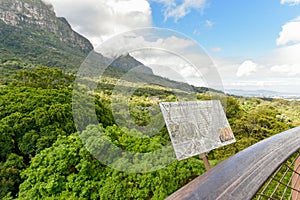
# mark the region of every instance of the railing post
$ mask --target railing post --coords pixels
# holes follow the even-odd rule
[[[299,156],[296,161],[295,163],[294,170],[295,171],[292,176],[292,188],[297,188],[295,189],[300,190],[300,174],[299,176],[300,172],[300,156]],[[291,194],[293,200],[298,200],[300,199],[300,195],[298,191],[294,190],[293,191],[292,189]]]

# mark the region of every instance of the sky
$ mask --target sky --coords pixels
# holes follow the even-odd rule
[[[171,31],[178,32],[174,36],[170,35],[150,41],[143,34],[135,37],[129,41],[121,41],[118,46],[130,42],[131,48],[136,47],[148,46],[160,48],[164,47],[182,53],[182,57],[195,58],[195,53],[187,52],[189,45],[193,46],[196,42],[207,55],[207,59],[211,59],[222,81],[222,85],[225,91],[232,89],[257,90],[269,90],[300,94],[300,0],[225,0],[128,0],[43,0],[52,4],[57,16],[65,16],[75,30],[89,39],[95,47],[99,46],[116,37],[120,34],[140,28],[149,27],[165,28]],[[145,64],[158,68],[163,66],[163,62],[183,67],[178,72],[193,84],[204,84],[205,81],[194,80],[204,78],[212,78],[204,73],[199,75],[191,71],[186,61],[176,59],[166,52],[162,53],[161,60],[154,59],[158,52],[153,51],[149,53],[137,52],[131,54]],[[115,54],[118,49],[114,49]]]

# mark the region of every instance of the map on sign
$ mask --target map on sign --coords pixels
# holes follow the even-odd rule
[[[212,150],[235,142],[235,139],[223,109],[219,100],[212,100],[210,101],[177,102],[164,102],[160,103],[160,107],[172,142],[177,159],[182,160],[197,155],[208,152]]]

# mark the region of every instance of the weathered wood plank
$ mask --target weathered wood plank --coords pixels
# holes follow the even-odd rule
[[[192,199],[199,200],[203,199],[208,200],[214,200],[218,199],[223,200],[244,200],[251,199],[266,181],[279,166],[300,148],[300,127],[298,127],[293,129],[286,131],[264,140],[242,151],[221,163],[209,171],[194,180],[168,197],[167,200],[175,200]]]

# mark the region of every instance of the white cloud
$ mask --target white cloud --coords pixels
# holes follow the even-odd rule
[[[272,54],[266,55],[259,58],[255,58],[251,61],[246,61],[241,64],[243,65],[236,65],[240,61],[235,61],[231,59],[228,59],[227,62],[223,61],[218,63],[219,69],[225,88],[230,89],[236,89],[255,90],[259,89],[279,91],[284,92],[284,91],[295,92],[299,92],[300,77],[299,79],[300,71],[300,58],[299,54],[300,50],[300,43],[292,45],[283,47],[275,49]]]
[[[205,25],[209,28],[213,27],[214,23],[212,21],[208,20],[206,20]]]
[[[296,66],[298,65],[275,65],[277,66],[273,66],[271,69],[272,72],[278,73],[282,75],[291,76],[295,76],[300,74],[300,65]]]
[[[131,53],[132,56],[152,69],[155,74],[164,77],[174,80],[183,82],[187,82],[194,85],[201,86],[208,86],[204,79],[206,72],[208,71],[207,66],[211,65],[209,58],[204,55],[202,57],[198,55],[198,62],[196,63],[197,67],[191,64],[191,62],[195,63],[189,59],[194,56],[193,53],[187,52],[181,55],[178,55],[174,53],[169,51],[165,51],[164,49],[141,49],[141,50]],[[199,62],[203,65],[197,65]]]
[[[211,52],[216,53],[218,53],[222,51],[222,48],[220,47],[213,47],[215,48],[211,48]]]
[[[286,80],[274,79],[270,79],[267,77],[264,78],[268,80],[256,80],[238,81],[234,81],[230,82],[227,86],[228,86],[231,88],[250,89],[254,90],[267,88],[276,91],[276,88],[283,87],[283,88],[295,84],[298,86],[300,84],[299,80],[297,81],[293,80],[294,82],[287,82]],[[259,87],[261,88],[258,88]]]
[[[183,39],[185,38],[180,38],[175,36],[163,37],[153,40],[145,38],[144,35],[135,35],[135,33],[129,32],[110,40],[109,40],[102,45],[95,49],[99,52],[104,56],[112,58],[129,53],[128,50],[131,49],[131,50],[138,49],[149,48],[156,49],[154,48],[163,49],[171,49],[175,52],[178,51],[182,51],[187,48],[193,46],[194,44],[191,40]],[[149,35],[151,34],[150,32]]]
[[[268,59],[264,62],[268,62],[271,67],[272,72],[276,72],[277,75],[280,75],[284,77],[287,76],[294,76],[299,75],[300,69],[300,58],[299,54],[300,50],[300,41],[298,44],[290,45],[291,46],[286,46],[276,49],[272,54],[268,56]]]
[[[137,28],[152,26],[152,16],[150,4],[147,0],[75,0],[44,0],[48,3],[53,4],[55,11],[57,15],[66,17],[74,29],[88,38],[96,46],[114,35]]]
[[[194,35],[199,36],[201,34],[200,31],[199,31],[195,29],[193,32]]]
[[[291,6],[296,5],[300,3],[300,0],[281,0],[281,4],[284,4],[293,5]]]
[[[173,0],[153,0],[151,1],[163,4],[168,8],[169,7],[176,6],[176,2]]]
[[[181,4],[178,5],[175,0],[152,0],[152,1],[164,4],[164,16],[166,21],[169,18],[174,18],[176,22],[177,21],[182,18],[186,16],[188,14],[193,10],[197,10],[200,11],[204,8],[206,4],[206,0],[183,0]]]
[[[270,90],[284,92],[299,93],[300,77],[299,79],[300,71],[300,57],[298,52],[300,52],[300,42],[299,44],[286,47],[279,48],[272,54],[267,55],[257,58],[253,58],[245,62],[243,58],[237,57],[226,58],[218,57],[214,57],[214,62],[215,62],[221,77],[225,90],[233,89],[252,90],[256,90],[260,89],[265,90]]]
[[[279,45],[283,45],[300,42],[300,17],[297,18],[289,22],[282,26],[282,30],[279,35],[279,37],[276,42],[278,46]]]
[[[251,61],[247,60],[242,63],[238,69],[238,70],[236,74],[238,77],[249,76],[255,73],[257,70],[259,66],[259,65]]]
[[[280,36],[277,40],[277,45],[286,45],[284,46],[276,49],[270,57],[268,61],[273,65],[270,70],[275,73],[284,77],[285,76],[296,76],[300,74],[300,58],[299,54],[300,50],[300,15],[299,17],[289,22],[288,22],[283,26],[282,27],[282,31],[280,32]]]
[[[109,40],[101,45],[99,49],[95,49],[105,56],[113,58],[129,53],[132,56],[147,66],[151,67],[155,74],[163,76],[173,80],[176,80],[186,82],[199,86],[206,86],[203,77],[209,79],[209,84],[217,87],[220,85],[217,81],[219,80],[213,67],[214,67],[213,63],[210,57],[206,55],[205,51],[198,46],[197,43],[179,34],[173,33],[176,35],[173,35],[163,29],[151,29],[147,31],[146,29],[143,30],[138,30],[134,32],[129,32],[123,35],[113,38],[113,40]],[[159,33],[159,36],[154,34]]]
[[[287,23],[282,27],[282,30],[280,36],[277,40],[277,45],[283,45],[273,50],[272,53],[255,58],[252,58],[252,61],[246,61],[239,65],[236,63],[242,63],[238,60],[233,60],[237,58],[230,58],[217,62],[219,69],[225,88],[230,89],[237,89],[254,90],[261,89],[285,92],[289,91],[290,92],[298,93],[300,82],[299,74],[300,76],[300,58],[299,54],[300,50],[300,29],[298,29],[298,24],[300,21],[300,17],[297,18]]]

